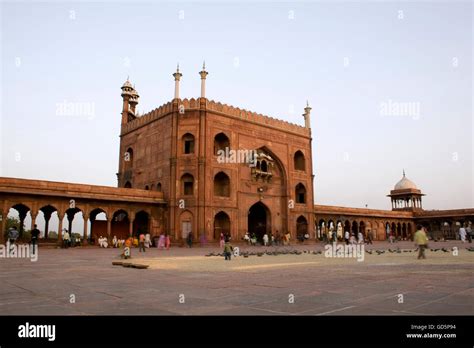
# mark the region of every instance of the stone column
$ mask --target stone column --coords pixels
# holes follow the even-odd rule
[[[31,226],[30,230],[33,230],[34,226],[36,223],[37,213],[34,213],[34,214],[31,212],[30,211],[31,217]]]
[[[25,211],[22,209],[20,209],[19,212],[19,217],[20,221],[19,232],[20,237],[22,237],[24,229],[24,221],[26,217],[27,211]]]
[[[173,76],[175,79],[175,90],[174,99],[179,99],[179,85],[180,79],[182,76],[182,75],[179,71],[179,65],[178,63],[177,70],[173,75]]]
[[[75,213],[66,213],[68,222],[68,231],[71,238],[72,240],[72,223],[74,219]]]
[[[129,214],[129,235],[132,236],[133,236],[133,225],[135,218],[135,214],[133,213],[131,214]]]
[[[44,238],[47,239],[48,237],[49,227],[49,223],[52,213],[48,212],[42,212],[44,213],[45,225],[45,231]]]
[[[112,221],[112,217],[109,217],[107,220],[107,233],[109,239],[111,236],[111,229]]]
[[[89,244],[87,243],[88,235],[87,231],[88,227],[88,216],[87,214],[83,214],[84,223],[83,232],[83,244],[85,245]]]
[[[309,106],[309,102],[307,100],[307,104],[305,108],[304,107],[305,113],[302,115],[304,116],[305,124],[305,128],[311,128],[310,121],[310,113],[312,108]]]
[[[1,213],[0,228],[0,244],[4,244],[5,242],[5,236],[6,230],[5,232],[7,218],[8,214],[8,211],[3,210]]]
[[[199,73],[201,77],[201,98],[205,98],[205,84],[206,78],[208,74],[208,73],[205,69],[205,61],[203,64],[203,70],[199,72]]]
[[[62,243],[62,232],[63,226],[62,228],[63,222],[64,214],[60,214],[58,211],[59,226],[58,224],[58,241],[57,241],[60,246]]]

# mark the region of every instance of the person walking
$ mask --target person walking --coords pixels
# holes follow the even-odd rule
[[[346,243],[347,246],[349,243],[350,236],[349,231],[346,230],[345,232],[344,239]]]
[[[467,223],[466,226],[466,232],[469,243],[472,243],[472,236],[473,232],[471,226],[470,227]]]
[[[151,237],[150,233],[146,233],[145,236],[145,248],[150,248],[152,244]]]
[[[189,248],[192,248],[193,239],[193,235],[192,232],[189,232],[187,238],[186,237],[187,243]]]
[[[364,237],[362,233],[362,232],[359,231],[358,234],[358,244],[364,244]]]
[[[134,238],[130,237],[125,241],[124,246],[123,252],[122,254],[122,258],[127,259],[131,258],[131,250],[133,243],[133,239]]]
[[[14,248],[16,241],[19,237],[19,231],[18,231],[16,226],[12,226],[9,230],[8,233],[8,237],[10,248],[11,251]]]
[[[367,240],[367,244],[373,244],[372,241],[372,231],[370,230],[368,231]]]
[[[35,223],[34,228],[31,232],[31,237],[32,253],[35,254],[36,252],[36,247],[39,237],[40,233],[39,229],[38,229],[36,224]]]
[[[231,260],[231,256],[233,251],[233,246],[231,245],[229,240],[226,240],[224,246],[224,254],[225,260]]]
[[[459,230],[459,236],[463,244],[464,242],[465,244],[466,238],[466,234],[467,234],[466,230],[464,226],[460,226],[462,227]]]
[[[224,235],[221,231],[220,236],[220,247],[223,248],[225,243],[224,236]]]
[[[416,246],[417,245],[419,249],[418,259],[422,259],[420,258],[426,259],[425,252],[426,247],[427,249],[428,243],[428,239],[424,230],[422,226],[418,224],[417,229],[417,230],[414,236],[414,241]]]
[[[164,249],[165,247],[166,242],[166,238],[164,234],[161,234],[158,240],[158,248],[160,249]]]
[[[165,246],[166,250],[169,250],[170,248],[170,243],[171,245],[170,238],[170,237],[166,232],[165,237]]]
[[[144,233],[140,233],[139,238],[139,252],[145,252],[145,235]]]
[[[243,239],[249,246],[250,244],[250,236],[248,231],[247,231],[244,236]]]
[[[64,232],[63,235],[63,247],[67,249],[69,247],[70,241],[70,235],[67,229],[65,227],[63,231]]]
[[[264,246],[267,246],[268,244],[269,239],[267,234],[265,233],[263,236],[263,242]]]

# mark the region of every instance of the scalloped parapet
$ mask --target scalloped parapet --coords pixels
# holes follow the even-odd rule
[[[142,115],[122,126],[121,134],[124,134],[141,127],[172,112],[173,108],[172,102],[167,102],[169,103],[164,104],[157,108],[149,112]]]
[[[235,107],[230,105],[224,104],[211,100],[207,102],[207,110],[219,112],[239,119],[246,120],[259,124],[265,125],[280,129],[286,131],[301,134],[306,136],[310,136],[310,130],[306,127],[268,116]]]
[[[206,104],[206,109],[212,111],[224,114],[228,116],[243,120],[246,120],[255,123],[264,125],[286,131],[299,134],[306,136],[310,136],[310,130],[306,127],[268,116],[242,109],[236,107],[211,100],[208,100]],[[134,120],[122,126],[122,130],[121,133],[124,134],[141,127],[153,121],[171,113],[173,110],[173,103],[171,101],[155,109],[138,117]],[[195,110],[199,109],[200,105],[199,99],[192,98],[190,99],[180,99],[179,107],[183,106],[185,110]]]

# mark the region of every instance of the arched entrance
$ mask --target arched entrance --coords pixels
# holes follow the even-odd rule
[[[359,225],[358,225],[357,221],[353,221],[352,225],[351,234],[352,236],[353,234],[356,239],[358,234],[359,229]]]
[[[121,209],[113,213],[111,224],[111,236],[116,236],[120,239],[127,239],[130,235],[130,222],[128,214],[125,210]],[[101,236],[96,233],[96,239]]]
[[[136,213],[135,218],[133,224],[133,234],[138,238],[141,233],[145,234],[149,233],[149,214],[144,211],[140,211]]]
[[[351,231],[351,224],[349,220],[346,220],[344,224],[344,227],[343,238],[345,237],[345,233],[346,231],[350,233]]]
[[[228,215],[225,212],[221,211],[215,215],[214,222],[214,240],[220,240],[220,234],[222,233],[226,235],[230,236],[230,219]]]
[[[194,230],[193,232],[193,215],[190,211],[186,210],[186,211],[182,212],[180,216],[180,229],[181,235],[176,237],[183,239],[181,240],[186,240],[190,232],[192,233],[195,238],[196,234]]]
[[[296,222],[297,239],[298,238],[304,238],[304,234],[305,236],[308,232],[308,224],[307,219],[303,216],[299,216]]]
[[[366,232],[365,234],[366,228],[365,224],[362,220],[359,224],[359,231],[365,239],[366,236]],[[357,233],[356,238],[358,241],[359,239],[359,237]]]
[[[250,235],[255,234],[258,241],[262,241],[263,235],[271,230],[271,217],[269,209],[261,202],[257,202],[249,209],[248,216],[248,231]]]

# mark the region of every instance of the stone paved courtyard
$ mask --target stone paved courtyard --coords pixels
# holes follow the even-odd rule
[[[208,252],[220,252],[220,248],[210,246],[189,249],[176,247],[169,251],[150,249],[143,255],[139,255],[138,249],[133,249],[133,261],[150,265],[150,269],[142,270],[111,265],[113,260],[118,260],[119,250],[94,247],[67,249],[41,249],[37,263],[24,259],[0,259],[0,315],[121,315],[132,314],[155,315],[350,315],[474,315],[474,253],[464,249],[474,245],[451,241],[430,244],[432,248],[446,248],[459,247],[459,256],[453,256],[451,252],[427,251],[427,260],[417,260],[414,253],[402,253],[366,254],[363,263],[354,259],[326,258],[324,254],[272,255],[238,257],[229,262],[220,257],[204,257]],[[385,242],[379,242],[365,249],[413,249],[413,243],[403,242],[392,245]],[[323,244],[288,247],[304,251],[323,250]],[[254,251],[273,250],[277,248],[239,246],[243,250]],[[403,295],[403,303],[399,303],[399,294]],[[76,302],[70,303],[72,293]]]

